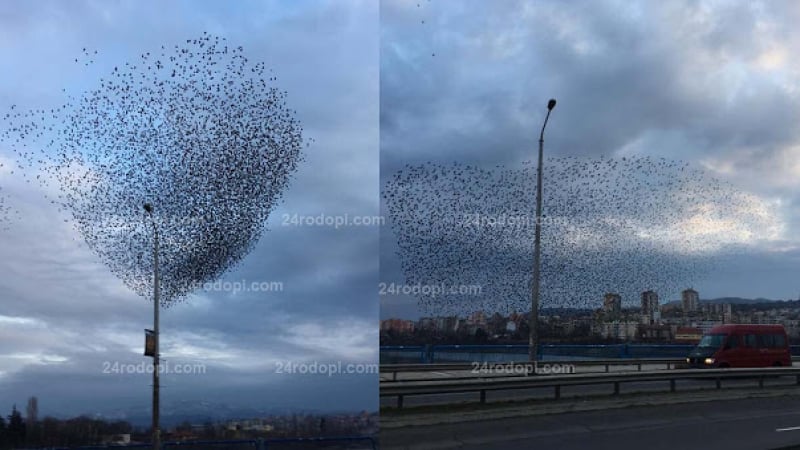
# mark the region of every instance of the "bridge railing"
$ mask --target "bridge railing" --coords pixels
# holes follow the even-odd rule
[[[620,394],[620,385],[624,383],[653,382],[669,382],[669,392],[676,392],[676,382],[680,380],[694,380],[703,379],[716,382],[716,389],[721,389],[722,381],[734,379],[751,379],[757,381],[759,387],[764,388],[764,379],[772,377],[789,376],[795,377],[795,383],[800,386],[800,368],[792,367],[771,367],[755,369],[744,368],[728,369],[695,369],[641,372],[607,373],[501,378],[483,378],[467,380],[398,381],[390,383],[382,383],[380,390],[380,397],[396,397],[397,407],[402,409],[405,396],[435,395],[474,392],[480,394],[480,403],[485,403],[487,392],[544,388],[553,388],[554,398],[559,399],[561,395],[561,388],[565,386],[573,386],[607,384],[613,385],[613,395]]]
[[[409,346],[380,346],[380,364],[425,363],[470,362],[511,362],[523,360],[528,351],[528,344],[490,345],[428,345]],[[685,357],[694,346],[690,344],[652,344],[629,343],[625,344],[540,344],[538,354],[541,361],[580,359],[611,359],[680,358]],[[793,345],[789,347],[793,356],[800,356],[800,345]]]
[[[431,372],[452,372],[447,378],[450,380],[475,378],[484,375],[487,371],[500,374],[492,376],[526,376],[531,375],[524,370],[529,364],[523,360],[511,362],[484,363],[476,362],[451,363],[409,364],[384,364],[380,365],[381,382],[391,382],[400,381],[397,374],[404,373],[412,373],[423,374]],[[676,358],[654,359],[643,359],[573,360],[562,363],[553,363],[558,366],[587,367],[601,367],[605,373],[611,372],[611,367],[632,367],[637,371],[642,371],[646,366],[667,370],[678,368],[686,364],[685,358]],[[401,381],[422,380],[429,380],[430,376],[419,376],[412,378],[407,376]]]
[[[399,363],[427,363],[427,357],[426,348],[430,346],[414,345],[416,346],[380,346],[380,364]]]

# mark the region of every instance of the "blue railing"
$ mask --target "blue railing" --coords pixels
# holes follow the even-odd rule
[[[415,346],[384,346],[380,347],[380,364],[399,363],[426,363],[427,361],[426,346],[417,345]]]
[[[259,441],[254,439],[249,439],[245,440],[233,440],[217,441],[213,440],[197,441],[187,441],[167,442],[161,445],[164,449],[180,447],[179,448],[203,450],[210,449],[228,449],[232,448],[239,449],[250,448],[258,450],[265,448],[263,445],[259,446]]]
[[[380,346],[380,364],[404,363],[487,362],[503,362],[518,361],[526,358],[528,353],[528,344],[516,345],[435,345],[413,346]],[[637,359],[682,358],[695,346],[688,344],[545,344],[540,344],[538,353],[541,360],[598,359],[632,358]],[[800,345],[790,345],[792,355],[800,357]]]
[[[331,448],[326,445],[328,444],[347,443],[362,443],[369,448],[376,450],[378,445],[373,437],[341,437],[339,438],[298,438],[272,439],[264,440],[265,444],[264,450],[277,448],[283,444],[288,448],[293,448],[293,446],[298,444],[303,445],[311,444],[314,445],[324,444],[326,448]]]

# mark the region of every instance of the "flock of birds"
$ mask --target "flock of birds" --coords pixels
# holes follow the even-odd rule
[[[9,219],[9,208],[6,202],[6,197],[0,187],[0,230],[4,231],[8,229]]]
[[[96,87],[54,109],[21,111],[14,106],[4,117],[0,142],[14,151],[26,179],[47,186],[56,182],[58,197],[49,199],[72,216],[73,222],[91,249],[127,286],[148,299],[152,296],[154,231],[159,235],[161,301],[165,307],[181,300],[203,283],[213,281],[244,258],[262,235],[266,222],[302,158],[303,128],[286,104],[286,93],[272,86],[275,79],[261,62],[250,63],[242,47],[230,46],[225,39],[207,34],[171,48],[162,46],[160,52],[142,54],[138,60],[115,67]],[[94,63],[97,53],[84,50],[84,64]],[[152,205],[151,214],[144,210],[145,203]]]
[[[152,294],[154,229],[159,235],[162,304],[169,306],[240,262],[260,239],[266,221],[302,158],[303,130],[263,63],[249,63],[242,48],[230,46],[224,38],[205,35],[117,67],[97,87],[52,109],[19,110],[15,105],[4,116],[0,143],[14,151],[23,176],[46,187],[55,181],[59,195],[50,201],[69,212],[78,231],[101,260],[134,291],[147,298]],[[542,231],[541,305],[583,307],[597,303],[605,292],[620,293],[626,302],[634,302],[643,290],[652,289],[666,297],[697,281],[737,244],[731,237],[753,235],[766,226],[765,216],[751,213],[755,199],[683,163],[648,157],[579,159],[547,158],[545,168]],[[439,165],[430,163],[400,170],[386,184],[382,192],[398,242],[400,259],[408,284],[447,286],[447,292],[419,296],[422,308],[437,313],[462,313],[477,310],[527,310],[532,276],[536,166],[488,169],[461,164]],[[84,65],[94,64],[98,52],[84,49]],[[479,285],[480,293],[460,291],[457,287]],[[0,194],[0,218],[7,208]],[[151,203],[152,214],[142,207]]]
[[[423,17],[420,21],[421,25],[425,25],[426,23],[425,19]],[[423,7],[422,6],[422,3],[417,3],[416,7],[419,8]],[[431,54],[432,57],[435,57],[437,53],[433,52]],[[427,1],[429,4],[431,0],[427,0]]]
[[[752,212],[759,200],[681,162],[643,156],[637,157],[583,159],[578,157],[548,158],[544,163],[541,253],[541,306],[546,307],[592,307],[598,305],[605,293],[618,293],[628,305],[638,302],[642,291],[654,290],[664,299],[694,284],[726,256],[740,250],[747,239],[769,225],[769,216]],[[444,293],[431,289],[418,297],[420,309],[432,314],[467,314],[477,310],[509,312],[529,310],[533,266],[536,164],[525,163],[519,170],[498,166],[492,169],[460,164],[445,165],[431,163],[403,168],[387,181],[382,192],[398,246],[398,255],[408,285],[445,287]]]

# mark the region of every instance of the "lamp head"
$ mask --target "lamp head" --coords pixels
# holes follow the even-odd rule
[[[556,105],[556,100],[554,99],[550,99],[548,102],[547,107],[549,111],[553,109]]]

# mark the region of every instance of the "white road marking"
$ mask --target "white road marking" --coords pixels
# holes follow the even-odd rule
[[[797,427],[780,428],[775,430],[776,432],[793,431],[800,430],[800,426],[795,426]]]

